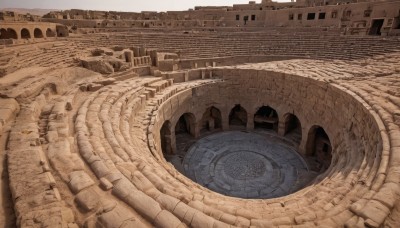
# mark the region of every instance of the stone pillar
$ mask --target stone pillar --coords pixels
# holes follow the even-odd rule
[[[278,135],[280,136],[284,136],[285,134],[286,124],[288,124],[284,121],[286,120],[279,119],[278,126]]]
[[[308,131],[304,130],[306,129],[302,127],[302,136],[300,144],[298,148],[299,153],[305,156],[307,153],[307,142],[309,137],[310,137],[308,133]]]
[[[203,69],[201,72],[201,78],[204,79],[206,78],[206,73]]]
[[[250,131],[254,130],[254,114],[249,112],[248,111],[247,117],[247,121],[246,130]]]
[[[140,47],[139,49],[139,53],[140,57],[146,56],[146,48],[144,47]]]
[[[194,138],[198,138],[200,135],[200,123],[193,123],[195,124],[191,124],[190,129],[190,133]]]
[[[229,126],[229,113],[223,113],[221,110],[221,114],[222,120],[221,119],[222,129],[224,131],[228,131],[230,129]]]

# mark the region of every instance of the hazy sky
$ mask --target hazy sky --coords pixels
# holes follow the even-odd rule
[[[156,11],[179,10],[186,10],[195,6],[230,6],[234,4],[246,4],[250,0],[0,0],[0,8],[31,8],[54,9],[69,9],[73,8],[78,9],[82,9],[124,11],[131,11],[135,12],[142,11]],[[261,0],[258,0],[256,2],[260,4]],[[286,0],[277,0],[280,1],[288,1]]]

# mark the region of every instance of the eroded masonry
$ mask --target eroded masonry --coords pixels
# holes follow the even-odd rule
[[[51,12],[41,17],[8,12],[0,12],[0,136],[2,180],[0,224],[5,227],[325,227],[400,227],[400,35],[400,1],[300,1],[288,3],[263,2],[217,7],[196,7],[187,11],[130,13],[126,12],[70,10]]]

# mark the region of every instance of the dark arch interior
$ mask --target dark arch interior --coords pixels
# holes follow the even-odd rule
[[[249,153],[232,164],[239,169],[256,171],[250,167],[257,167],[258,162],[251,160],[252,165],[243,165],[246,161],[247,156],[251,159],[254,147],[246,144],[254,139],[257,146],[270,143],[275,145],[269,147],[263,152],[267,153],[270,149],[274,151],[270,156],[276,154],[289,158],[288,154],[283,155],[288,150],[296,154],[302,141],[302,127],[299,119],[294,113],[286,113],[280,121],[277,111],[269,106],[261,106],[254,115],[255,128],[262,129],[251,132],[251,126],[248,127],[250,132],[242,130],[247,128],[248,112],[238,103],[231,110],[229,116],[223,116],[220,110],[213,106],[209,106],[203,113],[202,118],[197,121],[193,113],[185,113],[180,116],[175,125],[168,120],[164,122],[160,130],[160,146],[162,154],[167,162],[171,163],[177,170],[188,177],[193,179],[194,170],[187,168],[198,165],[197,171],[211,167],[217,167],[214,171],[219,172],[226,167],[232,167],[220,165],[219,161],[225,162],[222,157],[245,153]],[[306,144],[306,153],[295,156],[298,161],[293,163],[291,159],[284,161],[282,156],[276,161],[281,161],[283,166],[290,164],[290,167],[297,167],[295,171],[297,180],[294,189],[299,189],[309,184],[315,177],[328,169],[331,163],[332,155],[332,148],[328,135],[321,126],[313,126],[305,136]],[[229,117],[229,129],[232,131],[217,133],[217,129],[222,130],[227,121],[223,119]],[[208,188],[214,189],[212,182],[199,182]],[[253,135],[238,145],[233,143],[244,139],[247,135]],[[212,157],[212,163],[203,163],[208,157]],[[290,175],[292,168],[282,169]],[[221,137],[214,142],[208,141],[214,137]],[[276,132],[279,128],[279,134],[270,134],[266,132]],[[263,137],[261,141],[255,141],[259,135]],[[230,137],[235,139],[229,144]],[[234,190],[231,196],[237,196]],[[196,142],[203,142],[204,147]],[[241,175],[249,174],[243,171]],[[199,148],[198,153],[192,154]],[[243,134],[239,138],[236,134]],[[256,154],[262,153],[258,150]],[[278,165],[273,169],[282,166]],[[217,181],[222,176],[218,176]],[[197,115],[203,112],[199,111]]]
[[[192,114],[184,113],[179,119],[175,127],[175,134],[188,134],[194,136],[194,118]]]
[[[0,39],[17,39],[18,37],[16,32],[15,31],[15,30],[8,28],[7,30],[3,28],[1,28],[0,31]]]
[[[278,123],[279,121],[277,112],[275,110],[268,106],[262,106],[262,107],[258,109],[258,110],[254,116],[254,126],[255,128],[259,128],[271,130],[278,131]]]
[[[295,114],[287,114],[285,117],[285,129],[284,133],[285,137],[289,138],[293,141],[298,144],[300,144],[302,136],[301,122],[300,121]]]
[[[310,167],[313,171],[317,171],[322,172],[329,168],[332,158],[332,148],[331,143],[329,137],[323,128],[319,126],[315,126],[309,131],[306,149],[306,154],[308,157]]]
[[[243,108],[242,108],[240,104],[238,104],[233,107],[229,115],[229,125],[232,126],[242,126],[246,127],[247,123],[247,111]]]
[[[184,113],[179,119],[175,126],[176,148],[177,153],[183,155],[184,155],[190,145],[195,142],[195,119],[193,114],[189,113]]]
[[[21,31],[21,38],[26,39],[32,38],[31,37],[29,30],[25,28],[24,27]]]
[[[209,107],[204,113],[202,117],[202,126],[201,131],[202,133],[215,130],[222,129],[222,118],[220,110],[214,107]]]
[[[34,38],[43,38],[43,35],[42,30],[41,30],[37,28],[35,28],[34,31]]]

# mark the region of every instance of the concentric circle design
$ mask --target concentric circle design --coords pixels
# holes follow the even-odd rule
[[[186,175],[196,182],[212,190],[226,195],[243,198],[274,198],[289,194],[304,186],[310,179],[300,178],[309,172],[306,164],[293,148],[287,145],[277,137],[272,138],[270,135],[262,135],[254,133],[250,133],[235,131],[215,134],[201,139],[194,145],[189,150],[184,160],[184,166]]]
[[[239,180],[243,180],[256,178],[262,176],[266,171],[266,159],[262,156],[256,153],[249,151],[240,151],[232,153],[227,155],[222,159],[220,159],[217,165],[221,166],[225,174],[231,177]]]

